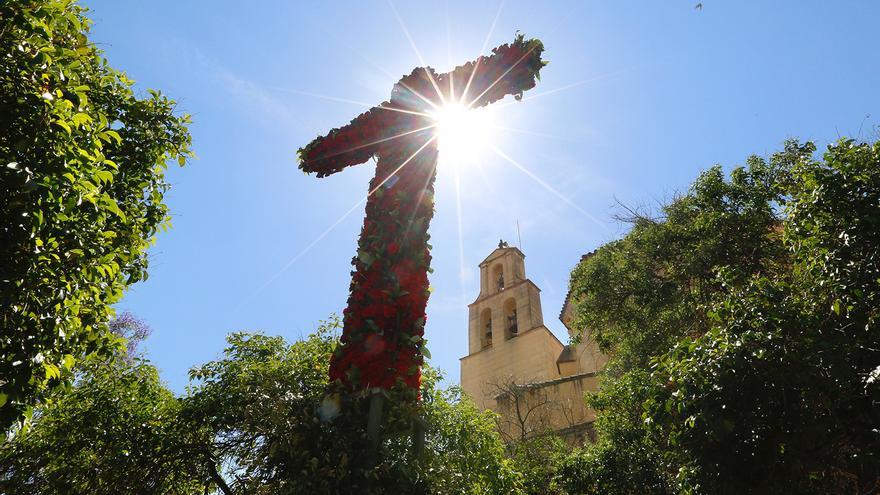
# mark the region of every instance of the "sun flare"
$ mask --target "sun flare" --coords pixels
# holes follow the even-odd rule
[[[491,121],[491,113],[486,109],[470,109],[465,105],[458,103],[449,103],[437,108],[431,115],[435,122],[441,161],[445,163],[467,161],[476,159],[490,151],[493,144],[493,132],[494,126]]]

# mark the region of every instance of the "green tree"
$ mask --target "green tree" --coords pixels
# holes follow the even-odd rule
[[[778,202],[784,197],[781,187],[794,163],[812,150],[791,141],[783,152],[774,155],[768,160],[750,156],[745,167],[735,168],[727,179],[719,165],[701,173],[689,190],[662,207],[657,218],[632,209],[626,219],[633,224],[629,233],[622,239],[603,246],[576,267],[571,278],[571,292],[575,302],[575,325],[587,329],[610,358],[599,393],[588,400],[597,412],[596,427],[598,442],[568,457],[563,465],[563,484],[570,493],[665,493],[673,489],[662,456],[665,448],[654,441],[642,422],[643,402],[653,395],[656,384],[650,378],[652,358],[663,354],[682,340],[689,341],[707,332],[710,305],[733,287],[745,285],[754,274],[767,272],[787,263],[787,254],[780,242]],[[724,281],[717,278],[720,270],[728,274]]]
[[[588,403],[598,414],[593,428],[599,433],[597,441],[570,453],[561,463],[558,476],[559,485],[569,494],[658,495],[670,493],[671,489],[666,473],[662,448],[654,442],[643,424],[642,405],[654,392],[655,384],[652,380],[649,372],[642,370],[631,370],[616,380],[606,380],[600,393],[589,396]]]
[[[728,181],[719,165],[700,174],[687,193],[663,206],[657,219],[635,211],[628,219],[633,226],[624,238],[603,246],[576,267],[571,278],[572,296],[576,302],[575,323],[578,328],[589,328],[602,349],[612,356],[609,373],[614,375],[630,369],[647,367],[651,357],[666,351],[683,337],[694,337],[706,332],[708,305],[729,289],[729,284],[745,284],[753,274],[767,271],[786,259],[778,230],[780,219],[774,206],[783,196],[778,184],[793,164],[809,149],[790,142],[785,152],[774,155],[769,161],[756,157],[750,157],[746,166],[733,170]],[[716,276],[720,268],[726,268],[729,275],[723,282]]]
[[[168,186],[164,178],[166,160],[175,159],[182,165],[190,154],[186,118],[173,115],[174,103],[153,90],[145,99],[136,97],[125,74],[110,67],[87,37],[90,23],[81,7],[71,0],[26,0],[0,3],[0,239],[0,327],[0,431],[26,416],[32,407],[48,397],[51,389],[71,380],[73,364],[90,352],[110,356],[116,343],[106,326],[113,313],[111,305],[119,300],[126,286],[147,277],[145,251],[157,230],[169,224],[163,196]]]
[[[140,358],[110,362],[90,358],[79,367],[77,383],[68,390],[56,390],[54,403],[38,410],[31,424],[20,430],[0,446],[0,493],[45,495],[77,493],[104,494],[197,494],[214,485],[204,470],[192,461],[198,445],[207,445],[207,439],[197,438],[197,432],[179,421],[180,403],[160,382],[156,368]]]
[[[880,143],[860,144],[844,139],[826,150],[822,160],[804,158],[792,171],[785,203],[784,242],[791,254],[792,264],[784,270],[755,277],[748,286],[731,292],[712,312],[712,330],[694,342],[684,342],[656,360],[655,380],[664,386],[645,404],[654,436],[669,441],[668,457],[679,469],[677,480],[684,491],[722,493],[874,493],[880,490],[880,386],[880,330],[877,326],[880,291]]]
[[[339,320],[333,318],[306,339],[288,345],[281,337],[270,337],[259,334],[233,333],[223,357],[192,370],[191,375],[196,382],[185,399],[185,420],[206,432],[214,440],[199,462],[223,477],[224,493],[464,493],[479,494],[520,492],[520,476],[506,457],[491,413],[481,412],[456,389],[438,390],[439,373],[427,367],[424,373],[421,402],[417,410],[386,410],[386,416],[392,424],[383,434],[378,465],[371,469],[366,463],[365,412],[356,406],[341,408],[325,397],[329,359],[338,341]],[[420,455],[415,455],[407,421],[415,413],[423,419],[426,432],[425,446]]]
[[[306,338],[289,345],[282,338],[236,332],[228,337],[229,345],[222,358],[191,370],[195,381],[183,398],[175,398],[160,382],[155,368],[138,356],[100,361],[93,356],[78,366],[77,379],[72,387],[55,389],[51,403],[38,408],[33,421],[0,445],[0,493],[45,494],[87,493],[106,494],[222,493],[227,494],[365,493],[522,494],[522,475],[506,454],[491,412],[480,411],[455,388],[438,389],[439,373],[428,367],[423,377],[422,400],[417,410],[388,410],[386,416],[398,422],[384,432],[379,462],[374,468],[365,464],[366,445],[364,415],[337,415],[331,420],[325,395],[330,354],[338,341],[339,320],[333,319]],[[417,414],[426,429],[425,444],[420,453],[415,452],[410,433],[402,429],[411,414]]]
[[[578,311],[581,324],[590,328],[613,361],[600,392],[590,400],[597,413],[598,442],[568,459],[562,472],[570,493],[870,493],[880,489],[880,436],[875,429],[880,420],[880,349],[876,323],[880,293],[880,145],[840,141],[818,159],[813,145],[791,142],[768,162],[752,157],[746,169],[735,169],[727,182],[716,168],[701,175],[690,192],[664,207],[664,219],[638,218],[628,236],[599,250],[574,271],[572,287],[581,302]]]
[[[571,448],[562,437],[551,434],[546,434],[513,443],[508,446],[508,455],[516,470],[522,474],[524,493],[532,495],[557,495],[566,493],[558,482],[559,469],[566,454]]]

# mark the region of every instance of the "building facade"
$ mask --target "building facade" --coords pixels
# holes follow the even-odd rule
[[[499,414],[499,429],[507,441],[516,441],[552,431],[563,435],[575,442],[583,442],[589,434],[595,415],[584,403],[584,393],[598,390],[598,373],[607,361],[587,332],[579,344],[563,345],[544,323],[539,287],[526,277],[524,255],[519,249],[502,243],[480,263],[480,294],[469,306],[468,355],[461,359],[461,387],[481,409],[491,409]],[[559,318],[573,337],[577,329],[571,328],[572,304],[568,296]]]

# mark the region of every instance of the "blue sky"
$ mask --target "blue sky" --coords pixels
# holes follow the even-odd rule
[[[686,188],[699,171],[720,162],[728,170],[752,154],[766,155],[780,148],[786,138],[812,139],[822,146],[842,135],[875,136],[880,114],[880,73],[876,61],[876,20],[880,18],[880,2],[704,1],[700,11],[694,1],[568,2],[303,2],[151,1],[83,0],[95,22],[92,35],[113,66],[126,71],[141,92],[156,87],[178,101],[180,111],[193,114],[193,146],[200,159],[168,173],[174,188],[167,197],[173,216],[173,229],[160,235],[150,253],[150,279],[133,287],[118,306],[146,320],[154,330],[145,348],[172,389],[183,391],[188,368],[219,356],[229,331],[258,330],[294,339],[313,330],[321,319],[344,308],[363,205],[343,217],[365,194],[374,169],[370,162],[321,180],[298,172],[295,151],[315,137],[347,122],[370,105],[387,99],[394,81],[421,64],[400,23],[404,24],[424,61],[442,72],[477,56],[487,39],[489,48],[511,40],[517,30],[545,41],[547,65],[540,83],[518,104],[504,100],[487,114],[498,126],[491,144],[542,181],[550,190],[488,148],[457,164],[441,163],[437,183],[436,214],[431,226],[434,261],[427,330],[433,363],[447,372],[449,383],[458,382],[458,359],[467,353],[467,309],[478,292],[477,265],[503,237],[515,245],[519,220],[528,276],[541,287],[546,323],[561,337],[565,337],[557,316],[566,292],[569,273],[582,254],[626,233],[613,219],[615,199],[630,204],[655,204]],[[461,182],[459,211],[454,178],[456,170]]]

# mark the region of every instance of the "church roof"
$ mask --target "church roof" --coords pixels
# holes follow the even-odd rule
[[[572,294],[571,281],[569,281],[569,288],[567,292],[561,309],[559,315],[559,320],[564,322],[563,319],[565,312],[566,307],[572,302],[571,300]],[[590,252],[582,255],[578,263],[579,264],[593,256],[596,252],[596,249]]]
[[[558,364],[564,362],[572,362],[577,360],[576,349],[571,345],[565,345],[556,362]]]
[[[521,256],[525,259],[525,256],[519,248],[513,247],[508,246],[506,247],[500,247],[493,250],[479,265],[481,266],[485,264],[490,260],[495,258],[506,252],[513,251],[517,252]]]

